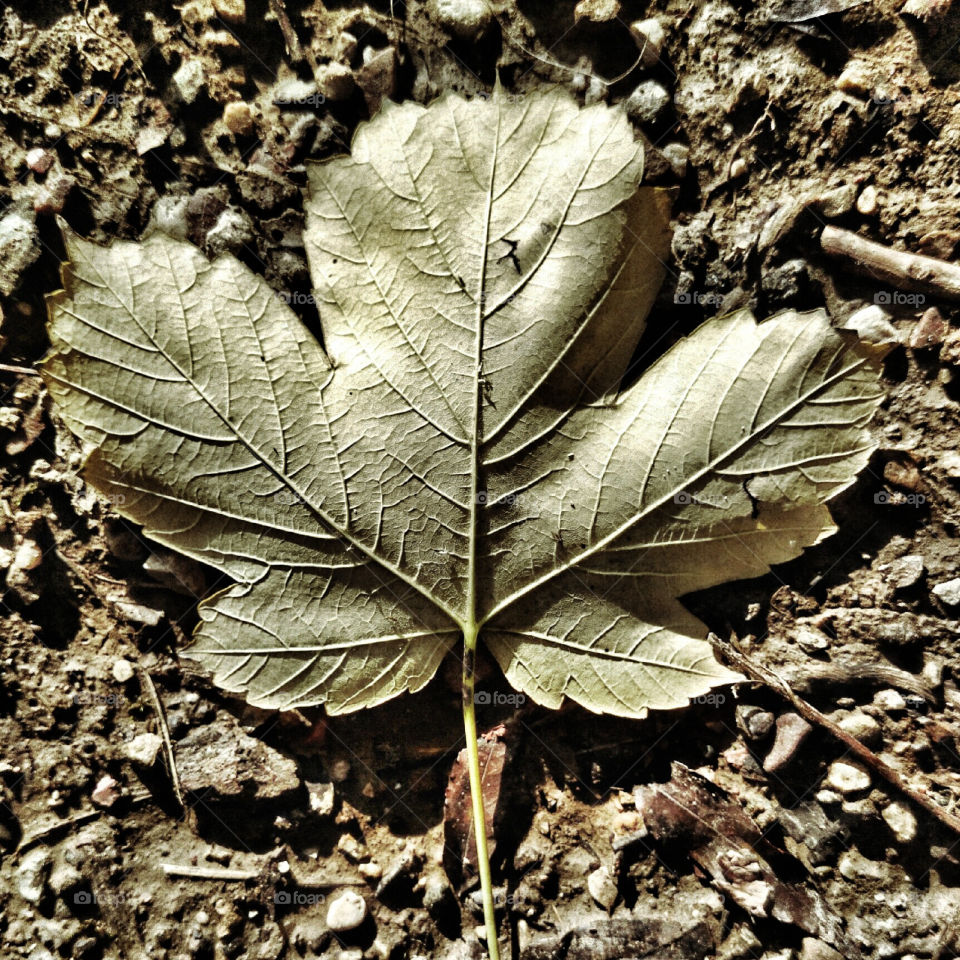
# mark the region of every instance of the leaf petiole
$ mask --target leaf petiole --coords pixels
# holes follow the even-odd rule
[[[475,660],[478,630],[475,624],[470,624],[464,630],[464,651],[462,675],[462,708],[466,741],[473,822],[475,834],[477,863],[481,886],[488,952],[490,960],[499,960],[499,950],[487,839],[486,824],[479,759],[475,711]]]

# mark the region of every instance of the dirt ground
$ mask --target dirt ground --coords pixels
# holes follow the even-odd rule
[[[875,424],[880,447],[859,482],[832,506],[839,533],[766,577],[690,596],[687,603],[718,635],[742,637],[745,649],[894,768],[912,789],[960,815],[960,585],[957,568],[960,485],[960,311],[948,301],[859,279],[821,251],[818,234],[830,223],[896,248],[954,260],[960,251],[960,3],[813,0],[598,2],[577,22],[573,2],[286,3],[263,0],[188,0],[184,4],[38,0],[4,5],[0,17],[0,563],[4,570],[0,687],[0,953],[2,958],[462,958],[483,956],[475,879],[459,873],[456,834],[444,826],[444,792],[462,742],[457,663],[421,693],[365,713],[325,721],[321,711],[273,715],[222,693],[176,655],[196,623],[195,600],[217,586],[215,574],[151,544],[81,481],[79,453],[30,370],[46,350],[43,295],[57,288],[62,251],[57,216],[90,239],[139,238],[149,226],[185,236],[212,254],[228,249],[261,274],[317,330],[301,234],[304,161],[346,151],[353,130],[385,96],[426,102],[447,88],[477,96],[499,77],[510,92],[563,83],[586,101],[624,102],[648,146],[646,182],[676,187],[673,263],[635,360],[636,370],[705,318],[747,303],[762,317],[784,307],[826,307],[839,323],[867,305],[883,307],[902,342],[886,362],[887,399]],[[495,873],[506,939],[515,958],[960,958],[960,836],[850,756],[848,748],[821,729],[809,730],[772,690],[745,682],[678,711],[636,723],[515,703],[494,665],[479,663],[492,702],[479,711],[483,729],[503,723]],[[669,782],[702,805],[699,827],[657,789]],[[628,26],[653,18],[643,53]],[[361,895],[363,920],[336,922]],[[652,803],[666,811],[651,830]]]

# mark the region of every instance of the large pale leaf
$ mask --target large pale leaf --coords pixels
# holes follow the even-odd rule
[[[641,717],[648,707],[675,707],[733,676],[713,660],[701,625],[676,599],[686,592],[767,571],[833,530],[824,502],[851,483],[872,449],[866,425],[880,397],[877,352],[832,329],[823,313],[785,313],[758,325],[746,311],[715,320],[669,350],[636,384],[621,392],[620,383],[662,276],[668,241],[664,199],[639,185],[643,154],[622,114],[601,105],[583,109],[558,90],[516,102],[497,93],[487,102],[448,96],[428,107],[391,105],[357,132],[351,155],[311,167],[306,242],[326,342],[324,351],[267,284],[230,256],[209,263],[194,247],[161,235],[104,249],[68,234],[64,290],[50,299],[52,350],[43,372],[67,424],[92,446],[86,476],[155,539],[223,570],[237,583],[201,604],[201,624],[188,654],[210,668],[219,683],[260,705],[286,707],[324,702],[332,713],[357,709],[425,685],[450,647],[478,630],[514,685],[545,705],[571,698],[591,709]]]

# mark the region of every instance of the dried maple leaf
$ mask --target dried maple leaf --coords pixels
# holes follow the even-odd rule
[[[674,708],[735,676],[715,662],[700,624],[677,599],[689,591],[766,572],[834,529],[824,502],[852,483],[873,447],[865,427],[879,399],[879,352],[831,328],[823,313],[784,313],[758,325],[746,310],[714,320],[674,346],[631,387],[620,385],[663,273],[668,240],[663,196],[639,189],[643,153],[622,113],[600,105],[582,109],[563,91],[511,98],[498,89],[491,99],[468,102],[451,94],[428,106],[390,104],[356,133],[351,156],[311,166],[306,243],[323,328],[324,350],[264,281],[229,255],[210,263],[193,246],[159,234],[104,249],[68,234],[63,290],[50,299],[52,351],[42,370],[66,424],[91,446],[85,475],[152,538],[228,573],[236,584],[204,601],[191,656],[210,669],[218,683],[259,705],[286,708],[323,702],[331,714],[370,706],[426,685],[449,648],[463,642],[466,737],[476,772],[472,658],[481,635],[514,686],[545,706],[572,699],[590,709],[638,718],[651,708]]]

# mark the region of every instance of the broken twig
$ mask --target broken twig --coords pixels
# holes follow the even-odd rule
[[[714,634],[710,634],[709,638],[715,649],[723,655],[731,665],[754,680],[763,684],[775,691],[788,701],[803,718],[827,730],[863,762],[918,806],[956,833],[960,836],[960,818],[949,812],[936,803],[928,793],[918,791],[909,785],[900,773],[818,710],[796,694],[784,680],[771,670],[747,657],[733,642],[723,640]]]
[[[960,265],[930,257],[896,250],[876,242],[865,239],[855,233],[828,225],[821,233],[821,247],[827,254],[847,262],[853,271],[877,281],[902,289],[960,302]]]
[[[236,869],[196,866],[188,864],[160,863],[161,868],[167,877],[183,877],[197,879],[228,881],[242,881],[256,879],[260,874],[256,871]]]
[[[165,748],[171,781],[175,794],[182,809],[186,809],[178,771],[176,766],[173,745],[163,708],[155,686],[149,674],[143,669],[139,667],[139,673],[152,701],[157,718]]]
[[[39,371],[31,368],[13,365],[4,364],[0,364],[0,372],[12,373],[27,376],[41,377]]]

